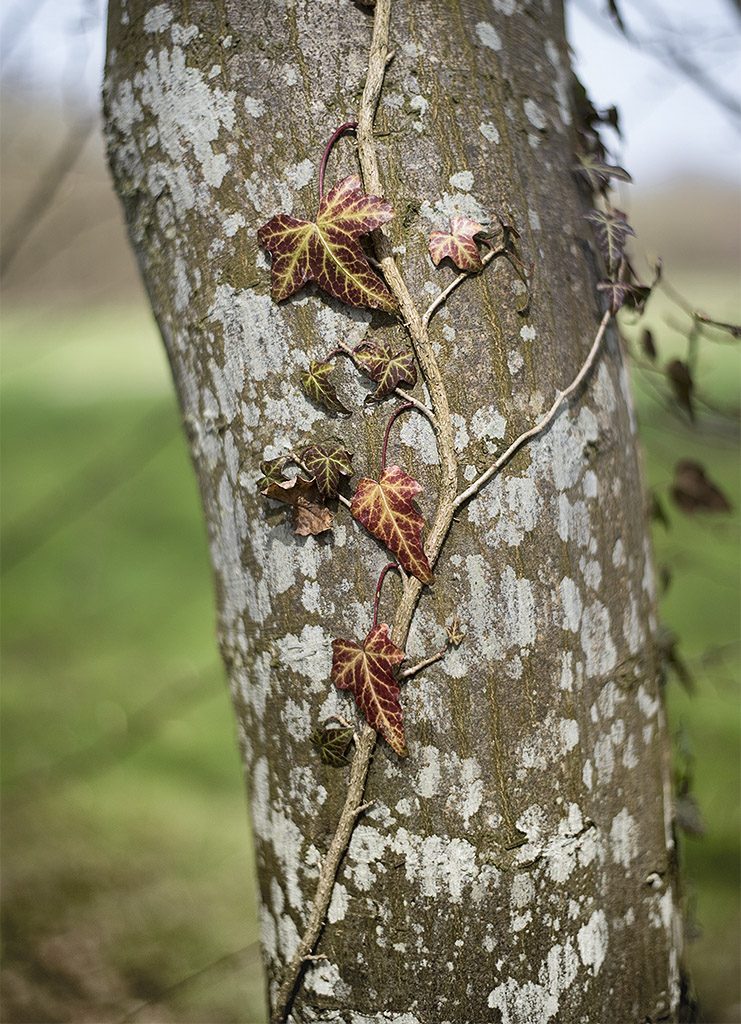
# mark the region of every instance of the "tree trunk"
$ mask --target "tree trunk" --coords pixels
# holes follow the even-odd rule
[[[465,633],[463,644],[401,686],[408,760],[378,740],[363,797],[374,802],[358,819],[332,889],[325,928],[290,997],[290,1020],[305,1022],[635,1022],[678,1019],[681,934],[650,553],[627,375],[616,336],[609,330],[592,373],[555,418],[468,502],[460,505],[435,569],[435,582],[421,592],[405,646],[409,666],[437,651],[456,612]],[[350,769],[323,765],[309,736],[331,713],[358,720],[352,698],[330,682],[333,637],[362,641],[372,625],[376,580],[389,555],[340,504],[332,533],[297,537],[285,509],[257,493],[260,464],[314,437],[339,436],[354,453],[355,477],[378,477],[383,430],[395,402],[363,405],[367,390],[347,359],[333,374],[353,418],[326,412],[302,391],[298,372],[337,347],[373,340],[408,345],[402,318],[344,305],[310,284],[280,305],[270,298],[270,260],[258,246],[257,229],[279,211],[313,219],[318,200],[316,167],[325,142],[339,124],[356,119],[366,79],[375,9],[345,0],[166,0],[111,0],[105,101],[111,164],[134,246],[171,362],[209,529],[217,599],[219,639],[230,680],[251,801],[262,905],[262,935],[271,1002],[276,998],[309,916],[319,873],[345,802]],[[460,213],[501,235],[498,216],[519,230],[518,252],[533,268],[529,306],[516,265],[498,258],[453,293],[431,321],[430,338],[450,407],[460,492],[542,414],[583,365],[600,320],[597,260],[587,221],[588,198],[573,174],[576,134],[562,6],[550,0],[395,0],[391,15],[388,68],[374,124],[383,194],[397,209],[387,231],[412,296],[421,312],[454,277],[451,267],[432,267],[426,237]],[[425,487],[418,504],[427,524],[433,522],[445,473],[428,420],[412,409],[394,423],[388,455]],[[326,187],[359,170],[356,146],[346,137],[331,151]],[[412,584],[384,583],[379,618],[390,623]]]

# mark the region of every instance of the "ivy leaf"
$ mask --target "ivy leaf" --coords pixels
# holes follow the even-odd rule
[[[319,490],[313,480],[308,481],[298,476],[281,482],[272,482],[260,492],[265,496],[284,503],[293,506],[292,520],[295,533],[302,536],[316,535],[332,528],[333,516],[329,509],[325,506]]]
[[[326,727],[315,730],[309,739],[317,749],[322,763],[332,767],[342,767],[349,764],[350,759],[346,752],[353,735],[353,728]]]
[[[579,162],[575,169],[586,179],[592,191],[597,192],[601,191],[609,185],[610,179],[614,178],[629,183],[633,183],[630,174],[618,165],[609,165],[602,161],[594,153],[578,154]]]
[[[632,289],[628,283],[621,281],[613,281],[610,280],[597,283],[597,290],[605,292],[609,300],[610,315],[615,316],[620,309],[627,300]]]
[[[462,216],[455,216],[450,219],[450,232],[435,230],[429,235],[429,252],[433,262],[437,267],[443,258],[448,257],[461,271],[472,272],[481,270],[483,266],[475,241],[474,236],[484,230],[478,222]]]
[[[308,445],[301,453],[301,460],[309,472],[314,476],[316,484],[320,493],[324,499],[336,497],[338,493],[339,480],[341,475],[348,477],[352,475],[352,453],[346,450],[339,439],[330,439],[329,441]]]
[[[366,478],[360,479],[350,507],[351,514],[363,524],[373,536],[382,541],[397,558],[404,569],[424,583],[431,583],[434,577],[421,543],[421,533],[424,522],[422,517],[413,504],[414,497],[423,491],[421,485],[398,466],[394,465],[383,470],[378,481]]]
[[[329,381],[329,377],[335,367],[334,363],[312,360],[308,370],[300,371],[300,378],[302,386],[309,397],[331,411],[350,414],[350,410],[339,400],[334,385]]]
[[[272,483],[281,483],[286,479],[283,473],[283,468],[288,458],[284,456],[269,460],[264,460],[260,462],[260,472],[264,475],[257,481],[257,488],[263,493]]]
[[[680,360],[673,360],[666,366],[666,373],[678,402],[687,411],[691,421],[695,420],[692,398],[694,384],[690,370],[687,364]]]
[[[397,303],[382,280],[371,268],[358,239],[391,220],[394,215],[394,208],[383,198],[362,193],[358,175],[350,175],[337,184],[320,201],[316,222],[279,214],[258,230],[259,243],[272,254],[273,260],[271,270],[272,296],[276,302],[287,298],[309,281],[314,281],[331,295],[352,306],[377,308],[391,312],[396,310]]]
[[[628,236],[635,236],[635,232],[630,226],[617,212],[609,213],[599,210],[593,210],[584,216],[593,225],[598,246],[611,274],[616,271],[623,257]]]
[[[338,638],[333,641],[333,660],[331,677],[337,688],[350,690],[370,726],[382,735],[396,753],[403,757],[407,755],[399,696],[400,688],[393,674],[393,669],[405,659],[405,653],[394,645],[388,635],[388,625],[383,623],[372,628],[362,645],[350,640]]]
[[[458,647],[464,639],[464,635],[461,630],[458,618],[456,613],[450,626],[446,626],[447,639],[449,644],[454,647]]]
[[[644,353],[651,362],[655,362],[657,355],[656,347],[652,331],[646,327],[643,331],[641,339],[641,346]]]
[[[412,349],[403,349],[396,353],[386,343],[364,342],[355,349],[354,355],[362,371],[378,385],[376,391],[365,399],[366,404],[380,402],[401,385],[412,387],[416,384],[417,370]]]
[[[704,467],[700,464],[691,460],[682,460],[676,464],[675,475],[671,490],[672,497],[676,505],[688,515],[700,510],[715,512],[731,511],[730,503],[721,490],[706,477]]]

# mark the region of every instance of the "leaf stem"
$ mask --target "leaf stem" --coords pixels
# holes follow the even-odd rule
[[[558,392],[552,405],[544,417],[531,428],[519,436],[499,458],[476,480],[455,498],[454,505],[456,510],[478,493],[485,483],[499,471],[525,443],[544,431],[554,418],[564,402],[580,385],[595,363],[602,339],[611,316],[609,310],[604,313],[594,340],[587,356],[578,373],[565,390]]]
[[[337,140],[345,131],[357,128],[358,122],[347,122],[337,128],[330,138],[325,148],[321,161],[319,169],[319,199],[323,199],[324,191],[323,185],[324,181],[324,172],[329,155],[334,144]]]
[[[384,436],[382,448],[381,464],[382,472],[386,467],[386,457],[388,440],[391,427],[396,418],[407,409],[415,407],[413,402],[407,402],[396,408],[391,415],[387,424]]]
[[[399,563],[393,562],[389,562],[381,571],[377,585],[375,598],[373,624],[373,629],[377,625],[379,605],[381,590],[384,578],[387,572],[392,569],[399,569],[400,567]]]

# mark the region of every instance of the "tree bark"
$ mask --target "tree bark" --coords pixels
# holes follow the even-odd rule
[[[422,591],[405,648],[410,666],[439,649],[455,612],[467,633],[463,644],[403,684],[401,698],[410,757],[404,761],[379,740],[364,793],[373,805],[358,819],[334,885],[325,928],[292,998],[290,1021],[537,1024],[678,1019],[681,933],[650,552],[629,387],[617,337],[609,331],[593,373],[549,426],[459,510],[436,566],[435,583]],[[318,202],[316,164],[335,127],[356,118],[367,69],[374,10],[346,0],[111,1],[105,103],[111,167],[151,302],[168,352],[203,501],[213,560],[220,646],[228,671],[252,809],[262,907],[262,934],[270,998],[274,1001],[309,915],[319,871],[344,805],[349,770],[323,766],[308,737],[329,714],[355,718],[353,701],[330,682],[333,637],[362,640],[371,627],[376,579],[389,556],[340,505],[332,534],[296,537],[286,511],[258,494],[259,464],[313,437],[337,435],[353,450],[357,476],[377,476],[389,404],[363,406],[367,390],[349,365],[336,373],[353,418],[327,413],[303,394],[297,373],[336,347],[373,339],[407,345],[403,323],[385,314],[345,306],[310,285],[280,305],[270,299],[269,259],[258,247],[256,230],[278,212],[313,218]],[[597,261],[584,214],[590,206],[573,173],[576,134],[561,4],[549,0],[394,0],[389,64],[374,129],[384,195],[397,209],[388,233],[412,296],[421,312],[453,278],[450,268],[433,268],[426,252],[428,232],[461,213],[498,232],[499,215],[519,230],[521,257],[534,265],[529,308],[513,265],[498,259],[450,296],[429,327],[452,415],[461,491],[545,411],[582,365],[600,320]],[[427,523],[434,517],[441,470],[433,431],[414,411],[397,420],[388,455],[425,486],[418,503]],[[354,143],[344,138],[330,156],[327,188],[358,168]],[[392,621],[401,586],[386,579],[379,620]]]

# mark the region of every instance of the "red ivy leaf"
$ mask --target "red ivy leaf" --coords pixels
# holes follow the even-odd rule
[[[394,645],[388,635],[388,624],[382,623],[371,630],[361,645],[351,640],[338,638],[333,641],[333,660],[331,677],[337,688],[350,690],[369,724],[382,735],[396,753],[403,757],[407,755],[399,696],[400,688],[393,674],[393,669],[405,659],[405,653]]]
[[[335,387],[328,379],[335,367],[334,363],[312,360],[308,370],[300,371],[300,379],[305,392],[315,401],[332,411],[350,414],[350,410],[338,399]]]
[[[424,522],[422,517],[413,504],[414,497],[422,492],[422,486],[398,466],[393,465],[382,472],[378,481],[366,478],[360,479],[350,509],[352,515],[357,519],[396,556],[405,570],[416,577],[423,583],[431,583],[434,577],[421,543],[421,533]]]
[[[355,349],[354,355],[362,371],[374,381],[378,386],[374,393],[366,397],[365,404],[380,402],[401,385],[414,386],[417,379],[417,372],[412,349],[403,349],[396,353],[386,343],[364,342]]]
[[[296,476],[286,481],[269,483],[261,492],[265,496],[293,506],[293,515],[292,520],[295,533],[303,536],[319,534],[332,528],[334,515],[325,506],[321,495],[315,483]]]
[[[360,178],[352,174],[339,183],[321,199],[315,223],[280,213],[258,230],[259,241],[272,255],[272,296],[277,301],[287,298],[312,279],[331,295],[352,306],[377,308],[388,311],[396,311],[397,303],[381,279],[370,267],[358,239],[392,219],[395,211],[387,201],[379,197],[362,194]]]
[[[450,258],[461,271],[474,272],[482,269],[483,265],[473,237],[484,230],[480,224],[466,217],[456,216],[450,220],[450,233],[436,230],[431,233],[429,239],[429,252],[434,264],[438,266],[441,260],[446,257]]]
[[[321,495],[325,498],[337,497],[340,475],[352,476],[352,454],[344,448],[343,443],[335,438],[325,442],[309,445],[301,453],[301,460],[307,469],[314,477]]]

